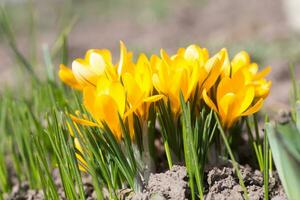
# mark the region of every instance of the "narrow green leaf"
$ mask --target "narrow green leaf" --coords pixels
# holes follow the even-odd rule
[[[280,179],[283,185],[285,191],[289,199],[297,199],[300,195],[300,180],[299,182],[300,172],[299,168],[300,164],[300,160],[293,156],[293,154],[289,150],[287,145],[298,145],[298,147],[300,143],[292,143],[288,144],[290,140],[286,140],[286,134],[295,136],[292,138],[300,137],[293,129],[289,128],[282,128],[277,132],[273,125],[270,122],[265,124],[266,131],[268,135],[270,145],[272,152],[273,157]]]

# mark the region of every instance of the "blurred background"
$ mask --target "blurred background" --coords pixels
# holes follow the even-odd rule
[[[295,76],[300,79],[299,69],[300,59],[300,0],[294,0],[189,0],[74,0],[0,0],[1,4],[9,17],[12,30],[18,47],[23,54],[34,63],[37,70],[44,68],[43,53],[47,47],[53,52],[60,42],[59,38],[62,33],[67,36],[70,60],[83,56],[87,49],[96,48],[107,48],[112,50],[115,61],[119,56],[119,40],[123,40],[129,49],[136,52],[159,53],[159,48],[164,48],[171,54],[176,52],[179,47],[185,47],[193,43],[209,49],[212,55],[225,46],[229,51],[231,56],[242,50],[248,51],[256,62],[262,67],[269,65],[273,67],[272,73],[268,77],[273,80],[273,86],[267,106],[272,107],[286,107],[290,86],[289,64],[293,64],[298,71]],[[17,81],[15,69],[17,64],[8,45],[7,40],[0,29],[0,89],[9,86],[15,86]],[[54,60],[53,66],[58,69],[59,59]]]

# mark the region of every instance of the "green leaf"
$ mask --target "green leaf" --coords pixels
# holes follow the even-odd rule
[[[280,179],[283,185],[285,191],[289,199],[298,199],[300,195],[300,181],[299,176],[300,178],[300,172],[299,168],[300,164],[299,153],[300,139],[300,135],[297,131],[296,127],[292,124],[280,125],[275,128],[270,122],[265,124],[266,131],[268,135],[270,145],[272,152],[273,157]]]
[[[194,190],[194,178],[196,181],[196,183],[200,198],[202,199],[203,197],[203,191],[202,178],[200,175],[200,171],[198,157],[196,150],[193,136],[198,132],[198,126],[193,130],[192,126],[191,117],[191,112],[190,107],[188,102],[187,105],[184,101],[184,98],[181,92],[180,97],[182,112],[182,134],[184,150],[185,161],[188,173],[189,174],[190,184],[191,189]],[[195,195],[192,191],[192,197],[194,200]]]
[[[300,161],[300,135],[298,130],[294,124],[290,122],[291,123],[285,124],[284,125],[278,124],[276,127],[276,129],[280,134],[277,136],[282,139],[280,141],[291,155],[295,159]]]

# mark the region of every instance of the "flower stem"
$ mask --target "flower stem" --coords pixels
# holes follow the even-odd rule
[[[229,154],[230,158],[232,161],[233,167],[235,170],[239,180],[239,182],[241,186],[244,193],[244,196],[246,200],[249,200],[249,198],[247,190],[245,186],[241,172],[240,172],[238,164],[235,159],[232,151],[229,144],[226,136],[219,119],[216,113],[215,112],[215,117],[217,121],[219,130],[220,130],[221,135],[225,144],[227,150]]]
[[[165,140],[164,145],[165,150],[168,163],[169,169],[171,169],[173,165],[172,162],[172,156],[171,155],[168,141],[166,141]]]
[[[143,155],[144,167],[144,178],[146,182],[147,183],[151,173],[154,172],[155,172],[155,165],[150,153],[149,144],[148,126],[147,121],[143,122]]]

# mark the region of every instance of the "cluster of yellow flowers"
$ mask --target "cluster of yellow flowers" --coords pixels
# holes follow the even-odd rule
[[[240,117],[252,114],[258,111],[261,107],[270,90],[271,82],[266,80],[265,77],[270,71],[270,67],[267,67],[261,71],[258,71],[258,65],[251,62],[249,55],[245,51],[239,52],[230,62],[226,48],[221,50],[210,58],[208,50],[193,44],[185,48],[180,48],[175,55],[170,56],[162,49],[159,55],[152,55],[149,60],[145,54],[140,54],[136,62],[133,61],[133,54],[127,50],[123,42],[120,42],[120,58],[117,64],[113,64],[110,51],[106,49],[97,50],[93,49],[87,52],[84,59],[79,58],[73,61],[71,69],[63,65],[60,66],[59,76],[61,80],[70,86],[83,92],[83,102],[85,107],[95,120],[94,122],[72,116],[74,121],[83,124],[91,126],[101,126],[104,121],[113,132],[117,139],[122,139],[119,122],[119,116],[124,120],[132,121],[133,112],[137,115],[139,119],[142,123],[148,120],[149,108],[152,103],[162,99],[170,102],[171,110],[175,116],[179,116],[180,112],[180,93],[181,91],[185,101],[191,100],[196,100],[198,106],[203,106],[203,101],[219,115],[222,124],[225,129],[230,128]]]

